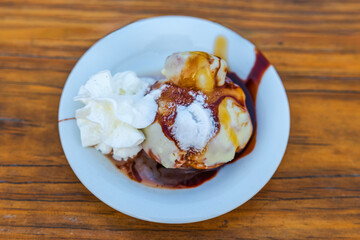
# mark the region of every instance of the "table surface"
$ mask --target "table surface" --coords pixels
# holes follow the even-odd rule
[[[1,0],[0,5],[0,214],[0,239],[166,239],[170,237],[174,239],[303,239],[308,238],[335,239],[339,238],[360,239],[360,75],[360,1],[314,1],[310,0],[242,1],[231,0],[225,1],[211,0],[155,1],[89,1]],[[79,181],[69,166],[61,148],[58,132],[57,115],[59,99],[67,76],[80,56],[99,38],[135,20],[159,15],[189,15],[213,20],[231,28],[257,45],[277,69],[283,81],[289,99],[291,115],[291,133],[286,153],[280,167],[267,185],[251,200],[231,212],[217,218],[193,224],[173,225],[150,223],[129,217],[110,208],[93,196]]]

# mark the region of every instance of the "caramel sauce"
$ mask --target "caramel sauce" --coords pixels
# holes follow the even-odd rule
[[[255,107],[257,91],[263,75],[270,65],[266,58],[258,51],[256,51],[256,61],[251,71],[246,80],[239,78],[236,73],[228,72],[225,82],[223,86],[214,88],[213,85],[208,83],[206,79],[213,78],[215,73],[210,73],[205,71],[201,73],[204,77],[192,75],[187,72],[182,73],[185,81],[176,84],[168,83],[168,87],[164,90],[158,101],[159,109],[155,121],[159,121],[165,135],[169,139],[178,144],[172,133],[170,128],[174,124],[176,116],[176,105],[188,105],[192,103],[200,88],[202,89],[206,96],[205,102],[211,110],[215,119],[217,132],[219,129],[219,120],[225,127],[229,126],[230,118],[228,111],[226,109],[226,103],[225,98],[231,98],[235,104],[244,109],[247,108],[250,115],[253,128],[252,136],[245,148],[236,153],[234,159],[229,163],[234,162],[250,153],[254,148],[256,144],[256,111]],[[212,169],[196,169],[183,166],[187,168],[177,168],[173,169],[164,167],[156,161],[156,156],[152,156],[151,151],[149,156],[142,150],[135,158],[124,161],[117,161],[113,160],[116,166],[126,175],[133,180],[152,187],[168,188],[172,189],[191,188],[198,186],[214,177],[224,164]],[[222,57],[226,59],[227,55],[227,49],[221,49],[227,46],[226,39],[217,38],[215,46],[215,55]],[[206,57],[198,59],[191,59],[192,63],[198,66],[206,66]],[[237,139],[229,129],[230,138],[235,146]],[[195,161],[202,153],[189,151],[193,156]],[[153,88],[161,87],[159,83],[156,83]],[[192,161],[191,156],[186,156],[190,158],[190,164]],[[192,89],[190,92],[188,88]]]
[[[227,101],[222,101],[220,105],[218,107],[219,115],[218,115],[221,126],[224,127],[228,137],[233,145],[237,147],[238,143],[237,137],[235,133],[231,128],[231,117],[229,112],[227,108]]]
[[[227,45],[227,41],[225,37],[223,36],[218,36],[215,41],[214,47],[214,51],[213,53],[214,55],[219,57],[226,61],[227,61],[227,49],[228,49]]]

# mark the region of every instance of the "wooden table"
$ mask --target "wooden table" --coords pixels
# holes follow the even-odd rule
[[[360,1],[315,1],[309,0],[243,1],[195,0],[177,1],[118,1],[16,0],[0,0],[0,218],[0,239],[236,239],[303,239],[307,238],[332,239],[360,239],[360,30]],[[129,217],[110,208],[96,198],[80,183],[68,164],[59,141],[57,118],[58,105],[63,86],[71,69],[82,54],[99,38],[135,20],[159,15],[190,15],[214,20],[233,29],[258,46],[278,70],[287,91],[291,112],[291,133],[285,157],[273,178],[253,199],[229,213],[211,220],[187,225],[167,225],[146,222]]]

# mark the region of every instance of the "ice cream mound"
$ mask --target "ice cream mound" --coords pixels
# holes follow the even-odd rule
[[[245,104],[245,95],[242,89],[226,77],[227,65],[225,61],[215,56],[202,52],[184,52],[173,54],[167,58],[162,72],[166,79],[157,82],[152,86],[152,90],[161,89],[161,94],[156,101],[158,105],[157,113],[154,122],[143,130],[146,137],[142,147],[149,156],[167,168],[188,168],[207,169],[217,167],[232,160],[236,152],[245,147],[251,136],[253,129],[250,117]]]

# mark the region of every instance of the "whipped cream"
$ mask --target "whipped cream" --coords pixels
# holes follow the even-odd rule
[[[80,130],[81,140],[83,147],[95,146],[95,148],[105,154],[113,153],[113,157],[118,160],[125,160],[136,155],[142,149],[141,144],[146,138],[140,129],[147,127],[154,121],[157,109],[156,99],[160,93],[154,91],[147,94],[149,88],[155,81],[150,78],[139,78],[133,71],[127,71],[111,75],[110,71],[103,71],[94,75],[87,81],[85,85],[81,86],[78,95],[73,99],[85,104],[84,108],[77,109],[76,114],[77,124]]]

